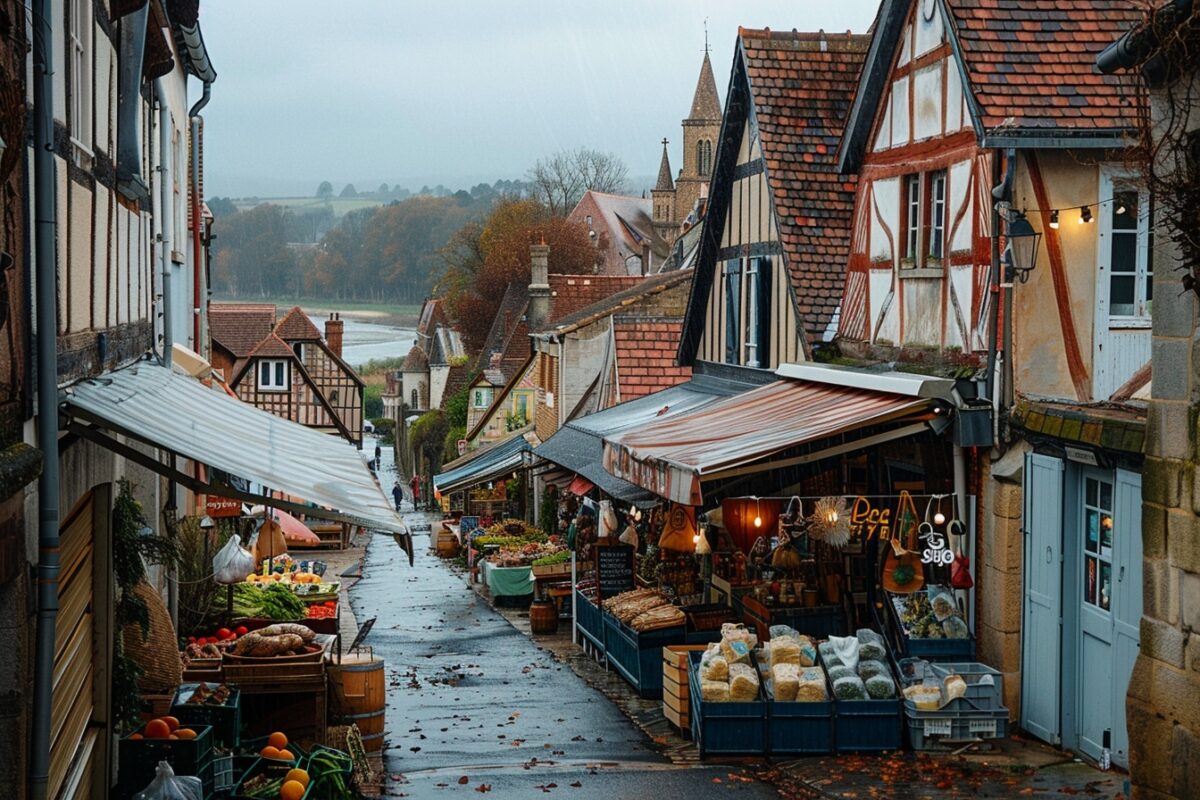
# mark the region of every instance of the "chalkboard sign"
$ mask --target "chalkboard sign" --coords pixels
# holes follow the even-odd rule
[[[610,545],[609,546],[599,545],[594,548],[596,554],[598,594],[600,600],[634,589],[634,549],[632,545]]]
[[[463,516],[460,520],[460,533],[464,539],[472,532],[479,527],[480,518],[477,516]]]

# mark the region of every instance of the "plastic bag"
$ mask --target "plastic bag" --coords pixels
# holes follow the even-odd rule
[[[615,512],[613,509],[611,501],[606,500],[600,502],[599,529],[598,538],[606,538],[616,536],[619,523]]]
[[[239,535],[234,534],[218,552],[212,560],[215,581],[222,584],[234,584],[244,581],[246,577],[255,571],[255,559],[253,554],[241,546]]]
[[[147,787],[134,796],[134,800],[204,800],[204,788],[201,778],[189,776],[176,776],[168,762],[160,761],[156,769],[156,777]]]
[[[829,636],[828,643],[834,655],[839,662],[854,671],[857,667],[859,659],[859,639],[854,636],[843,637]]]
[[[639,543],[639,537],[636,527],[631,523],[626,528],[619,538],[619,543],[631,545],[636,549]]]

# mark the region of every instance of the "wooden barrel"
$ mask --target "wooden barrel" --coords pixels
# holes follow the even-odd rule
[[[531,632],[535,634],[552,634],[557,632],[558,622],[558,614],[556,605],[552,601],[545,599],[532,601],[529,611],[529,616]]]
[[[369,752],[380,752],[383,743],[386,701],[386,684],[383,660],[365,655],[345,655],[341,664],[334,663],[328,664],[328,675],[330,688],[332,725],[357,725],[362,736],[365,749]]]

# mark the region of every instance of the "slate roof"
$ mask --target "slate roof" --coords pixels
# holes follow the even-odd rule
[[[676,357],[682,330],[682,320],[619,318],[614,321],[614,337],[616,348],[616,370],[621,402],[625,402],[685,382],[691,378],[691,367],[676,365]]]
[[[706,120],[719,121],[722,117],[722,109],[709,55],[705,53],[689,116],[690,120]]]
[[[674,191],[674,187],[667,148],[667,144],[664,140],[663,147],[663,151],[659,171],[655,188],[656,191]]]
[[[951,12],[984,129],[1047,129],[1066,128],[1120,130],[1133,128],[1137,121],[1131,101],[1135,85],[1129,78],[1100,74],[1094,67],[1095,58],[1106,46],[1145,19],[1143,9],[1127,0],[948,0],[947,6]]]
[[[836,162],[837,151],[869,41],[866,35],[778,32],[742,29],[739,35],[779,230],[801,323],[810,341],[820,339],[839,303],[849,251],[856,182],[855,175],[840,176]]]
[[[322,339],[322,334],[300,307],[294,306],[275,327],[274,331],[277,336],[286,341],[293,341],[308,340],[313,341]]]
[[[603,273],[607,275],[627,276],[629,272],[625,259],[631,256],[641,256],[644,243],[649,246],[654,264],[667,260],[671,249],[669,243],[658,235],[653,224],[653,204],[651,199],[598,192],[589,190],[583,196],[569,215],[568,220],[585,223],[588,217],[592,217],[592,227],[602,239],[596,246],[603,249]]]
[[[438,325],[443,325],[447,323],[447,319],[442,299],[427,299],[422,306],[417,327],[417,333],[430,338]]]
[[[247,357],[261,341],[271,333],[275,325],[276,307],[272,304],[213,303],[208,307],[209,329],[212,340],[239,359]]]
[[[451,365],[448,370],[446,382],[443,392],[441,404],[441,408],[444,409],[448,400],[464,387],[467,383],[470,376],[470,368],[466,365]]]

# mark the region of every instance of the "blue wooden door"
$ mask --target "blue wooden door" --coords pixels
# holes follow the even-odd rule
[[[1114,611],[1114,723],[1112,753],[1114,762],[1123,767],[1128,768],[1128,737],[1125,715],[1125,696],[1140,644],[1140,620],[1142,613],[1142,503],[1140,474],[1117,469],[1116,474],[1115,509],[1116,534],[1114,538],[1115,559],[1112,606]]]
[[[1061,459],[1031,453],[1026,456],[1024,475],[1024,572],[1021,724],[1024,729],[1049,743],[1060,743],[1060,695],[1059,676],[1061,659],[1062,545],[1064,468]]]

